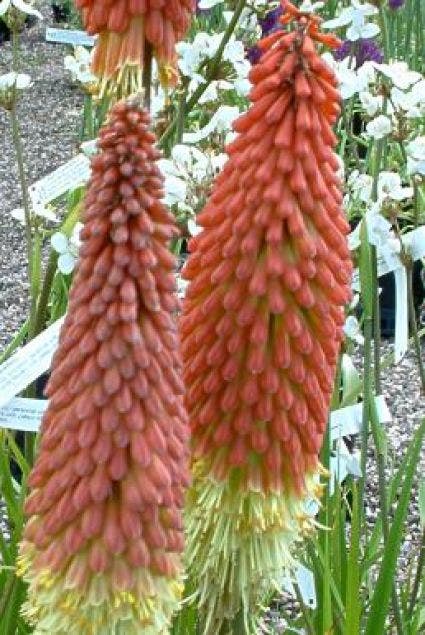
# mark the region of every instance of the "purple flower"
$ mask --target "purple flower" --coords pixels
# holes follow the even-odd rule
[[[388,5],[390,9],[395,10],[399,9],[400,8],[404,5],[405,1],[406,0],[388,0]]]
[[[274,31],[279,27],[279,19],[283,13],[283,10],[281,6],[279,6],[274,9],[270,11],[266,14],[264,18],[258,20],[260,26],[262,30],[262,36],[265,36]]]
[[[248,48],[246,52],[246,56],[249,61],[252,65],[256,64],[260,60],[262,53],[262,52],[257,45],[255,45],[249,48]]]
[[[265,14],[264,18],[259,18],[258,21],[262,31],[262,38],[277,30],[280,26],[279,19],[283,13],[283,10],[282,6],[278,6]],[[258,46],[254,45],[248,49],[246,55],[251,64],[256,64],[259,60],[262,53]]]
[[[383,62],[384,56],[382,52],[375,42],[371,39],[360,39],[355,43],[348,41],[343,42],[341,46],[335,51],[334,56],[339,61],[350,56],[353,52],[356,62],[356,69],[363,65],[367,61],[373,61],[377,63]]]

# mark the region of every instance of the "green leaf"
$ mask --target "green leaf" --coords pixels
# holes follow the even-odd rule
[[[358,492],[357,485],[353,483],[352,491],[353,499],[351,522],[351,538],[350,551],[348,561],[348,575],[346,597],[346,625],[344,635],[358,635],[360,631],[360,621],[361,609],[360,598],[361,598],[360,589],[360,517],[358,509]]]
[[[398,504],[395,513],[378,578],[373,595],[369,615],[366,626],[365,635],[375,635],[385,632],[386,622],[396,569],[397,560],[402,542],[404,524],[406,519],[414,477],[425,432],[425,419],[424,419],[412,440],[407,452],[409,457]]]

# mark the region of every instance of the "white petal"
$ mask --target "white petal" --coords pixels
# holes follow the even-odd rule
[[[10,215],[16,220],[23,224],[25,224],[25,213],[23,208],[16,208],[10,212]]]
[[[8,10],[11,3],[11,0],[0,0],[0,15],[4,15],[7,11]]]
[[[190,218],[187,224],[189,232],[191,236],[195,236],[202,232],[202,228],[198,226],[194,220]]]
[[[68,238],[61,232],[55,232],[51,237],[51,244],[53,248],[57,253],[62,254],[66,253],[68,250]]]
[[[202,10],[206,10],[210,9],[219,4],[223,2],[225,0],[200,0],[198,4],[198,8]]]
[[[68,252],[67,253],[61,254],[58,259],[58,269],[64,274],[70,274],[73,270],[75,266],[75,259],[73,255]]]
[[[44,19],[41,13],[23,0],[12,0],[12,3],[16,8],[24,13],[36,16],[40,19]]]
[[[366,23],[361,29],[361,36],[363,39],[372,38],[376,36],[376,35],[380,33],[380,29],[378,25],[373,23]]]

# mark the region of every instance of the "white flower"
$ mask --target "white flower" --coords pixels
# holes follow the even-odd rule
[[[78,251],[80,244],[80,240],[79,236],[82,225],[81,223],[77,223],[70,238],[61,232],[54,233],[51,238],[51,244],[54,250],[59,254],[58,261],[58,268],[61,273],[65,274],[70,274],[73,270],[78,257]]]
[[[421,117],[425,115],[425,80],[421,80],[413,85],[409,91],[405,91],[393,86],[391,90],[391,100],[395,107],[395,108],[403,110],[406,112],[407,117],[413,118],[417,117]]]
[[[31,77],[26,74],[19,74],[15,72],[10,72],[0,76],[0,91],[3,92],[8,91],[14,88],[18,90],[23,90],[31,85]]]
[[[364,343],[364,338],[361,332],[360,326],[358,320],[354,315],[349,315],[346,319],[343,330],[346,336],[353,341],[361,345]]]
[[[332,69],[335,73],[337,77],[339,85],[339,90],[343,100],[349,99],[356,94],[368,90],[368,85],[374,81],[375,75],[375,70],[368,61],[356,70],[355,67],[356,63],[354,58],[350,61],[349,56],[338,62],[329,52],[322,54],[322,57]]]
[[[67,55],[64,59],[64,65],[65,69],[71,72],[72,78],[74,81],[78,81],[84,84],[94,83],[97,82],[96,76],[92,74],[90,69],[91,61],[91,55],[90,51],[82,46],[74,46],[74,55]]]
[[[194,212],[200,206],[199,193],[205,185],[209,184],[216,172],[220,169],[227,158],[226,154],[221,154],[213,156],[208,156],[195,147],[178,144],[172,149],[171,159],[162,159],[158,161],[158,165],[165,177],[165,202],[169,205],[177,204],[179,208],[184,211]]]
[[[4,15],[11,7],[13,7],[22,12],[26,14],[33,15],[41,19],[43,19],[42,15],[39,11],[35,9],[28,3],[23,0],[0,0],[0,16]]]
[[[361,91],[359,94],[359,98],[363,108],[368,116],[374,116],[377,112],[377,111],[381,109],[383,104],[383,97],[379,95],[374,95],[367,91]]]
[[[351,0],[351,6],[343,8],[339,16],[323,23],[321,27],[333,29],[347,26],[346,38],[351,41],[356,41],[360,39],[372,38],[376,36],[380,31],[379,27],[373,23],[366,22],[366,18],[378,13],[378,9],[369,3],[360,4],[359,0]]]
[[[408,170],[409,174],[420,174],[425,176],[425,136],[419,136],[408,143],[407,147],[408,163]]]
[[[195,236],[199,234],[202,230],[202,228],[197,225],[195,220],[191,219],[189,219],[187,224],[189,232],[191,236]]]
[[[31,79],[29,75],[25,74],[19,74],[15,72],[10,72],[0,76],[0,105],[7,110],[10,110],[18,97],[18,93],[31,86]]]
[[[366,124],[366,131],[368,135],[372,137],[376,140],[382,139],[391,132],[392,128],[392,122],[387,116],[383,115],[379,115]]]
[[[370,201],[373,183],[373,179],[370,175],[366,174],[360,174],[358,170],[353,170],[348,179],[347,183],[353,194],[354,198],[366,203]]]
[[[407,63],[400,61],[396,61],[388,64],[372,62],[377,71],[382,73],[391,80],[393,85],[403,90],[408,89],[413,84],[423,78],[419,72],[409,70]]]
[[[379,173],[377,186],[378,194],[378,201],[381,202],[388,198],[397,201],[401,201],[413,196],[413,187],[403,187],[401,184],[401,180],[400,175],[394,172],[387,171],[383,171]]]
[[[206,80],[202,74],[202,63],[213,58],[217,52],[223,37],[223,33],[210,34],[199,31],[192,42],[181,42],[176,47],[179,54],[179,59],[178,63],[181,73],[190,79],[188,90],[189,95],[193,93],[200,84],[204,84]],[[233,35],[224,47],[222,58],[224,62],[229,62],[233,70],[226,79],[212,82],[200,99],[200,103],[217,100],[217,90],[228,90],[234,88],[241,96],[245,96],[251,87],[248,78],[250,67],[250,63],[246,60],[244,44]]]
[[[196,143],[208,137],[214,132],[222,133],[231,130],[231,126],[233,122],[239,115],[239,109],[235,106],[230,106],[224,105],[219,107],[212,117],[209,123],[198,131],[190,133],[185,133],[182,140],[186,143]]]
[[[325,3],[320,1],[315,2],[311,2],[311,0],[303,0],[300,5],[299,8],[300,11],[306,13],[312,13],[316,12],[323,7]]]
[[[217,5],[222,3],[225,0],[199,0],[198,4],[198,8],[202,10],[207,10],[212,8]]]

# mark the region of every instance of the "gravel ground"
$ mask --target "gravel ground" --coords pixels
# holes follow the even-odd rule
[[[25,150],[28,182],[31,183],[62,164],[76,153],[76,142],[81,113],[82,95],[72,84],[63,67],[63,58],[68,49],[62,45],[46,43],[44,39],[45,26],[52,22],[49,5],[46,0],[40,0],[38,5],[46,19],[22,35],[22,71],[30,74],[34,82],[32,88],[25,93],[20,104],[19,113]],[[19,224],[11,218],[10,211],[21,204],[18,184],[14,150],[9,132],[7,115],[0,110],[0,130],[4,130],[2,150],[0,157],[0,349],[10,341],[12,335],[22,323],[26,314],[27,304],[26,261],[23,230]],[[420,393],[419,380],[414,354],[409,352],[401,363],[383,373],[383,390],[394,419],[388,428],[390,471],[397,465],[412,435],[425,411],[425,399]],[[417,551],[419,536],[419,516],[416,496],[414,496],[410,508],[409,520],[399,565],[401,571],[406,570],[409,556]],[[368,468],[367,518],[370,523],[376,518],[378,508],[377,473],[371,450],[371,457]],[[10,70],[11,53],[10,44],[0,45],[0,74]],[[423,452],[419,474],[423,474],[425,466],[425,453]],[[386,351],[390,350],[391,344],[387,342],[383,344]]]
[[[26,173],[29,185],[66,161],[76,153],[76,142],[81,114],[82,95],[71,83],[69,73],[64,72],[63,59],[70,47],[45,42],[45,28],[52,23],[49,1],[41,0],[37,4],[45,19],[22,34],[22,72],[28,73],[33,81],[33,86],[23,94],[19,107],[19,116],[25,152]],[[0,130],[2,134],[2,148],[0,158],[0,350],[9,341],[10,337],[24,320],[27,305],[26,260],[23,228],[10,215],[10,211],[21,205],[20,190],[18,185],[15,155],[7,113],[0,109]],[[0,46],[0,74],[11,71],[11,43],[5,43]]]

